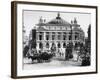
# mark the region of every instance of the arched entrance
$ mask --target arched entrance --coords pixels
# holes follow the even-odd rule
[[[40,41],[39,46],[40,47],[38,48],[43,49],[43,45]]]
[[[63,46],[63,48],[66,48],[66,43],[64,41]]]
[[[46,46],[46,48],[49,48],[49,43],[47,41]]]
[[[59,42],[58,44],[58,48],[61,48],[61,44]]]

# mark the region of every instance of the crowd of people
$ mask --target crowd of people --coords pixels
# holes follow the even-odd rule
[[[85,45],[80,44],[82,45],[78,45],[72,46],[74,45],[70,43],[70,44],[67,45],[66,48],[61,49],[63,48],[57,48],[54,46],[52,46],[50,50],[44,50],[46,51],[42,50],[38,50],[33,48],[31,49],[30,50],[28,46],[25,46],[24,50],[23,54],[24,52],[24,57],[27,57],[32,59],[32,61],[37,60],[38,62],[42,62],[49,61],[54,57],[56,57],[58,54],[61,58],[61,56],[64,56],[65,60],[69,60],[73,58],[74,56],[73,55],[73,51],[76,51],[77,53],[77,62],[81,57],[82,65],[83,66],[90,65],[90,54],[86,47],[85,46]]]

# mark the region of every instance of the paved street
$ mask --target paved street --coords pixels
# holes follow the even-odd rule
[[[73,60],[73,59],[68,61],[62,60],[52,59],[50,62],[38,63],[34,61],[34,63],[32,63],[31,59],[25,58],[24,59],[24,69],[28,70],[31,69],[42,69],[46,68],[44,69],[49,68],[53,68],[66,67],[70,67],[75,66],[73,67],[78,66],[82,65],[81,64],[81,61],[77,61]]]

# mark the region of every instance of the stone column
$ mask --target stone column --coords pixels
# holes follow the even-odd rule
[[[61,32],[61,40],[63,40],[63,32]]]
[[[43,50],[47,49],[46,48],[46,42],[44,41],[42,42],[43,46]]]
[[[57,49],[57,41],[55,41],[55,45]]]
[[[75,39],[75,34],[76,33],[72,32],[72,40],[73,46],[75,42],[74,43]]]
[[[72,40],[75,40],[75,33],[73,31],[72,36]]]
[[[37,49],[39,49],[39,43],[37,42],[36,50]]]
[[[46,32],[44,32],[44,37],[43,35],[45,41],[46,39]]]
[[[80,32],[78,38],[79,36],[79,40],[81,40],[81,35]]]
[[[53,43],[49,42],[49,49],[51,49],[52,44]]]
[[[57,40],[57,32],[55,32],[55,40]]]
[[[69,34],[68,31],[66,37],[67,35],[67,39],[65,40],[69,41]]]
[[[63,47],[63,42],[60,42],[61,46],[62,49]]]
[[[50,32],[50,40],[52,40],[52,32]]]

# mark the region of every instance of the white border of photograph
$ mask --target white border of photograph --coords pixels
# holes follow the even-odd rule
[[[45,75],[56,74],[71,73],[75,73],[90,72],[95,72],[96,70],[96,9],[87,8],[67,7],[54,6],[42,5],[35,5],[21,4],[17,4],[17,76],[26,76],[41,75]],[[52,11],[56,11],[60,12],[60,11],[64,12],[62,11],[67,12],[76,12],[87,13],[91,13],[91,36],[92,34],[91,39],[91,66],[83,67],[84,66],[78,67],[64,67],[66,68],[62,67],[64,68],[45,69],[33,70],[35,69],[31,70],[24,70],[22,69],[23,65],[22,62],[23,64],[22,60],[23,62],[23,46],[22,41],[23,43],[22,39],[23,41],[22,36],[22,28],[23,28],[22,24],[23,26],[22,22],[23,24],[22,19],[22,11],[26,9],[27,10],[39,10]]]

